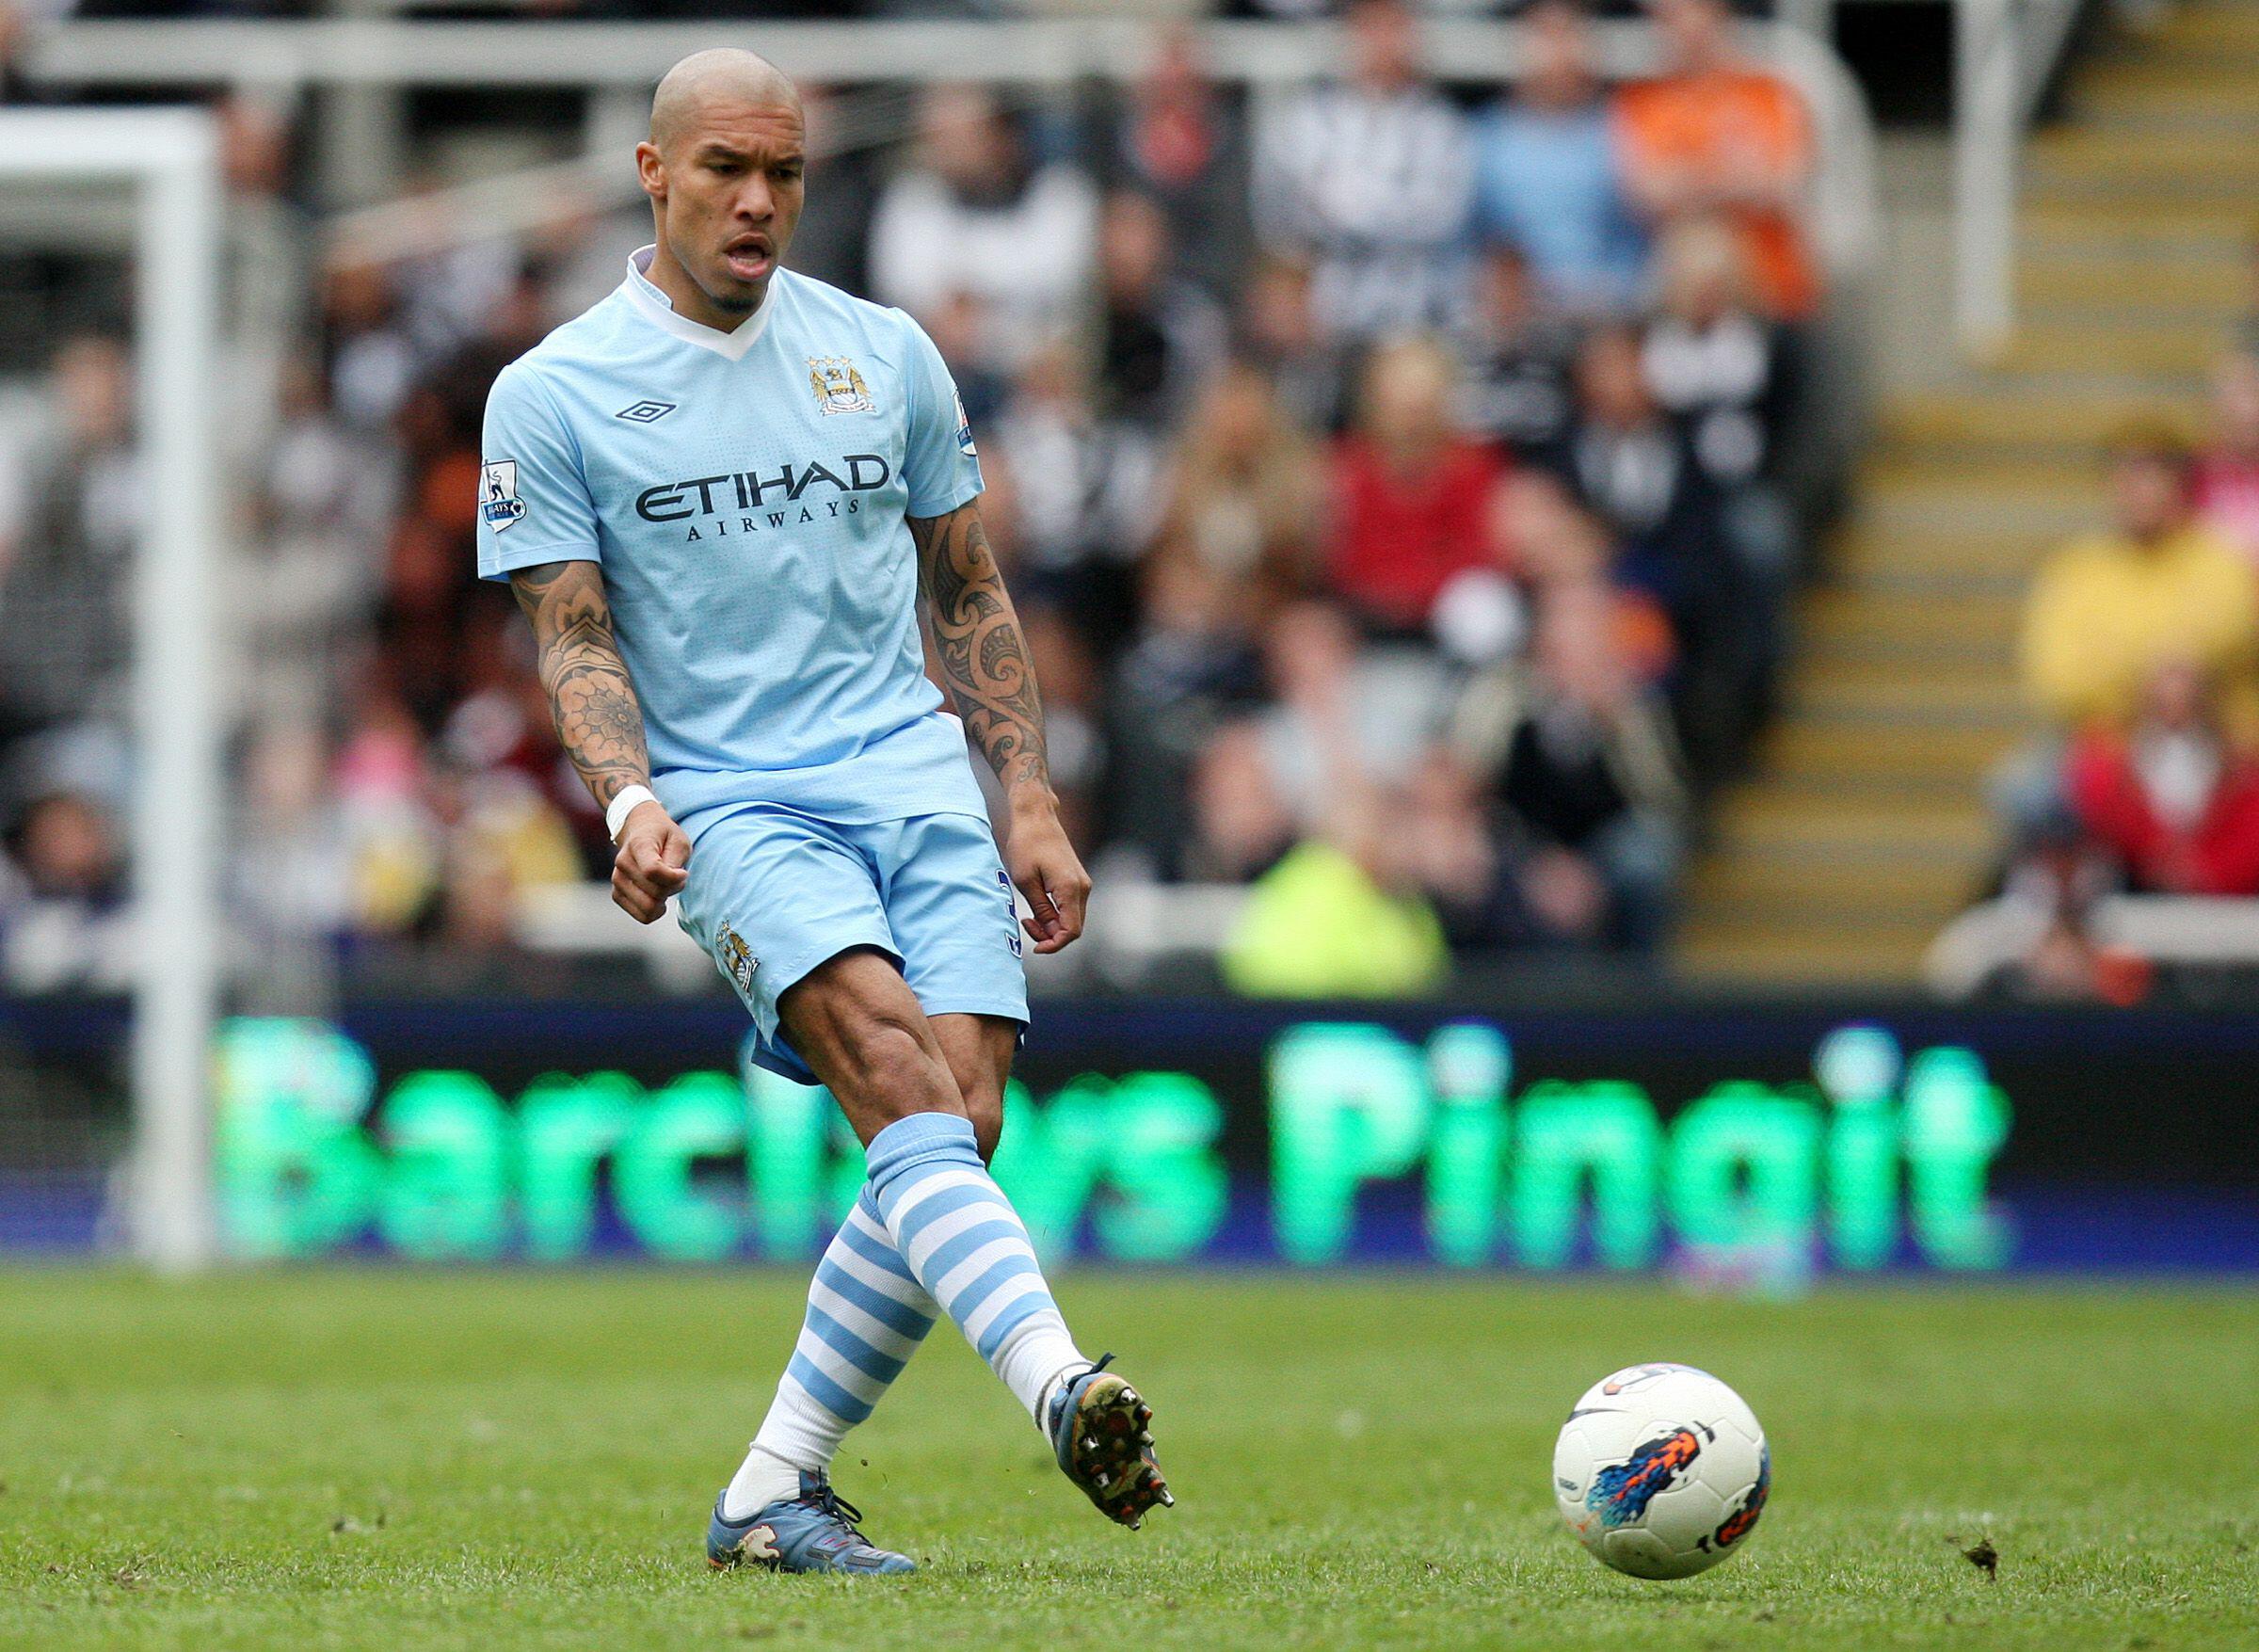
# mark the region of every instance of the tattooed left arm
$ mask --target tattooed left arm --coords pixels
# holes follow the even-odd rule
[[[919,554],[921,590],[927,601],[936,651],[947,694],[1004,789],[1010,806],[1005,845],[1008,871],[1034,914],[1024,924],[1039,954],[1056,953],[1082,932],[1090,880],[1060,823],[1048,768],[1040,696],[1023,636],[979,518],[977,503],[969,503],[944,517],[907,520]]]

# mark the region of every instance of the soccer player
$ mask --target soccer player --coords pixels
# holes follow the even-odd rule
[[[706,1546],[715,1567],[752,1562],[787,1571],[904,1572],[912,1562],[868,1543],[827,1473],[844,1434],[868,1415],[938,1316],[947,1314],[1036,1420],[1063,1470],[1106,1516],[1130,1527],[1171,1497],[1152,1453],[1148,1406],[1127,1382],[1077,1350],[1011,1203],[989,1177],[1008,1070],[1028,1014],[1015,888],[1033,911],[1023,929],[1042,954],[1080,936],[1090,881],[1062,829],[1048,779],[1038,692],[1014,610],[981,527],[976,445],[939,353],[913,320],[780,267],[804,205],[805,136],[799,96],[772,64],[740,50],[685,57],[661,82],[636,161],[657,230],[615,292],[505,369],[489,397],[483,441],[479,572],[509,582],[531,622],[560,739],[606,814],[616,844],[614,900],[643,923],[660,919],[670,900],[751,1012],[756,1061],[831,1092],[867,1149],[868,1182],[816,1270],[802,1330],[767,1418],[713,1512]],[[1004,870],[965,749],[968,731],[996,773],[1009,805]],[[920,595],[955,718],[922,671]]]

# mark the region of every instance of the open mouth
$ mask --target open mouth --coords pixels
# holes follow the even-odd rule
[[[741,281],[750,281],[761,279],[773,270],[775,264],[774,250],[767,237],[762,235],[750,235],[731,242],[724,249],[725,262],[731,274]]]

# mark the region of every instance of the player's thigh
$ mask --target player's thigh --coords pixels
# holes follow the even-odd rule
[[[677,902],[678,921],[710,954],[751,1013],[761,1044],[778,1069],[807,1083],[811,1075],[780,1038],[781,997],[825,961],[851,948],[873,948],[890,955],[896,952],[874,871],[865,855],[835,828],[791,811],[751,808],[734,812],[701,830],[694,847],[687,884]]]
[[[966,1109],[941,1042],[890,955],[871,947],[856,947],[826,957],[780,995],[781,1027],[793,1049],[836,1099],[865,1146],[880,1130],[913,1114],[940,1112],[965,1116]]]
[[[1003,1126],[1003,1094],[1022,1031],[1020,1023],[997,1016],[944,1012],[929,1018],[974,1128],[983,1159],[994,1156]]]
[[[905,979],[929,1018],[953,1015],[994,1018],[1024,1028],[1028,1018],[1022,937],[1012,890],[986,819],[971,815],[937,814],[898,822],[872,834],[870,847],[879,874],[889,929],[894,934]]]

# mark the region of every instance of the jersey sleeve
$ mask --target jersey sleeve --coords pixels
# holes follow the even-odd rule
[[[487,401],[482,438],[477,533],[478,572],[482,578],[499,580],[522,568],[564,560],[601,561],[596,512],[582,468],[579,448],[549,393],[536,374],[515,363],[498,377]]]
[[[908,397],[905,467],[909,516],[924,519],[945,516],[977,496],[984,488],[973,436],[951,373],[925,330],[907,315],[897,311],[909,340],[906,372]]]

